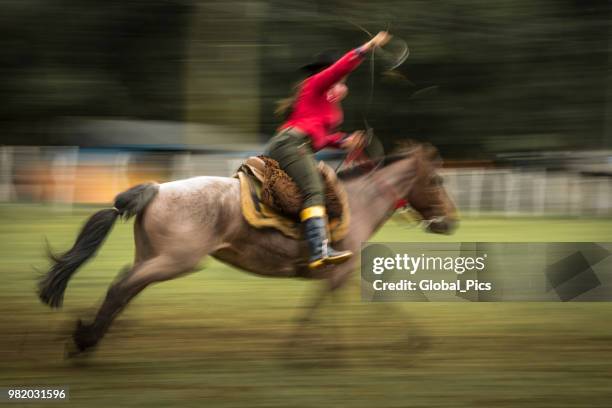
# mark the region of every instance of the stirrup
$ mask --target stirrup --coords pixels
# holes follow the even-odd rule
[[[337,251],[336,255],[329,256],[323,259],[324,263],[336,265],[341,264],[345,262],[352,257],[353,254],[352,251]]]
[[[308,267],[309,269],[314,270],[322,267],[325,266],[325,260],[326,259],[322,258],[311,262],[309,262]]]
[[[352,251],[341,251],[335,255],[322,258],[309,262],[308,266],[311,270],[320,268],[327,265],[338,265],[343,263],[349,260],[353,254]]]

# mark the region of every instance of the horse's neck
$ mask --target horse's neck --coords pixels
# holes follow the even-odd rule
[[[387,189],[391,188],[394,194],[400,197],[406,197],[410,191],[414,183],[417,173],[417,157],[413,155],[410,155],[387,166],[379,170],[376,174],[377,178],[374,184],[379,185],[381,181]]]
[[[359,222],[367,224],[368,237],[378,230],[390,217],[393,213],[397,200],[407,196],[415,176],[414,163],[409,161],[413,159],[407,158],[396,162],[350,181],[345,184],[351,203],[351,211],[360,217]]]

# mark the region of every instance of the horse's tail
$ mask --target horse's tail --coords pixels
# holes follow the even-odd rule
[[[91,216],[82,228],[72,248],[59,256],[49,254],[53,264],[50,269],[39,281],[39,298],[46,304],[53,308],[58,308],[62,306],[65,289],[69,280],[79,267],[93,256],[101,245],[117,219],[121,217],[127,219],[141,212],[158,193],[159,185],[155,183],[145,183],[133,187],[119,194],[115,199],[113,208],[100,210]]]

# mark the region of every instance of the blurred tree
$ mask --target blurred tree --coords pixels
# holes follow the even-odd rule
[[[73,116],[100,117],[125,117],[149,119],[181,120],[183,116],[183,66],[190,5],[180,0],[123,1],[119,0],[60,0],[52,2],[32,0],[7,0],[0,5],[0,68],[0,97],[2,101],[0,116],[5,125],[14,130],[6,136],[17,143],[51,143],[34,123],[44,124],[58,117]]]

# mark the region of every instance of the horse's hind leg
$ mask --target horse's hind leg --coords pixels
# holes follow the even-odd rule
[[[112,284],[107,293],[105,300],[98,311],[94,321],[90,324],[83,324],[79,321],[73,336],[74,344],[79,352],[95,346],[103,337],[114,320],[134,297],[150,284],[162,281],[170,280],[193,271],[197,261],[193,262],[184,262],[168,256],[157,256],[136,265],[132,270],[120,277],[118,281]]]

